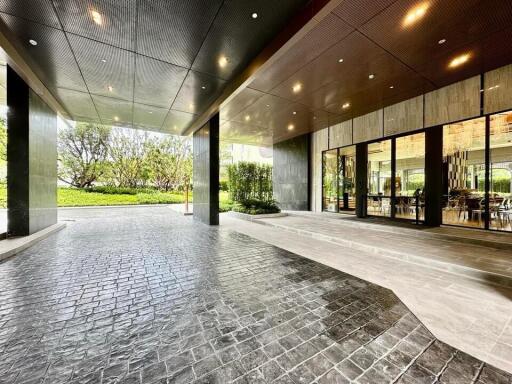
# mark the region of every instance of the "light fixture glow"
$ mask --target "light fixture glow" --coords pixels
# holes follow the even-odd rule
[[[343,109],[346,109],[350,107],[350,103],[346,102],[348,103],[344,103],[342,106]]]
[[[119,121],[119,117],[117,116],[115,116],[114,119],[117,123]]]
[[[255,11],[254,14],[253,12],[251,16],[252,18],[253,19],[257,19],[258,17],[258,15]]]
[[[250,115],[246,115],[245,117],[245,121],[250,121]]]
[[[446,43],[446,39],[440,39],[438,42],[439,45],[441,45],[445,43]]]
[[[106,63],[106,59],[101,59],[102,64],[103,63]]]
[[[205,90],[206,88],[206,86],[202,86],[201,89]]]
[[[218,64],[221,68],[225,68],[227,66],[228,62],[228,58],[225,56],[221,56],[218,60]]]
[[[410,10],[409,11],[406,15],[403,20],[403,25],[404,27],[408,27],[414,24],[424,17],[430,5],[428,2],[424,2],[417,5]]]
[[[292,114],[295,115],[298,113],[295,111],[293,111]]]
[[[36,46],[38,43],[36,40],[30,39],[29,42],[31,45]]]
[[[93,21],[98,25],[102,25],[103,23],[103,18],[101,14],[97,11],[95,10],[91,10],[90,13]]]
[[[108,87],[108,91],[111,92],[113,92],[113,88],[110,84]]]
[[[266,104],[266,107],[269,108],[271,106],[268,104]]]
[[[370,79],[374,79],[375,77],[375,75],[373,74],[371,74],[367,77]]]
[[[302,89],[302,84],[298,83],[296,84],[292,87],[293,92],[296,93],[300,92]]]
[[[293,124],[289,124],[287,128],[288,128],[289,131],[291,131],[295,129],[295,126]]]
[[[342,58],[341,58],[337,61],[340,63],[341,63],[345,60]]]
[[[448,66],[450,68],[455,68],[466,63],[470,58],[471,54],[467,53],[456,57],[451,60]]]
[[[388,87],[391,89],[394,89],[394,86],[392,85]]]
[[[195,105],[192,103],[189,104],[189,109],[192,110],[195,108]]]

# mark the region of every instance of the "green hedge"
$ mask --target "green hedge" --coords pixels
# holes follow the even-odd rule
[[[239,202],[234,205],[232,209],[237,212],[245,213],[250,214],[262,214],[279,213],[280,210],[274,201],[263,201],[255,199],[250,199],[242,202]]]
[[[231,199],[236,202],[241,202],[255,199],[267,202],[272,200],[272,166],[248,162],[240,162],[228,166],[228,189]]]

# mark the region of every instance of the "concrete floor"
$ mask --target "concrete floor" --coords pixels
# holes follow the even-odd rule
[[[361,279],[232,230],[226,227],[207,227],[164,207],[126,208],[61,210],[60,217],[68,223],[68,227],[0,265],[0,383],[230,383],[413,383],[511,383],[511,376],[437,340],[391,291]]]
[[[439,339],[476,357],[512,373],[512,290],[435,268],[429,268],[428,264],[418,265],[403,259],[386,257],[376,251],[381,242],[397,249],[442,256],[452,252],[460,256],[463,248],[470,256],[471,263],[479,256],[492,261],[492,255],[499,255],[496,265],[491,265],[493,270],[499,270],[499,264],[504,262],[502,269],[510,271],[512,260],[510,251],[491,249],[479,246],[442,241],[434,238],[399,239],[392,233],[372,230],[363,227],[348,229],[338,220],[331,220],[328,214],[321,219],[306,216],[265,219],[267,226],[223,215],[220,223],[224,228],[240,232],[382,286],[392,289],[397,295]],[[351,246],[350,242],[359,238],[370,239],[374,247],[373,251]],[[492,234],[478,231],[473,237],[488,241]],[[334,243],[327,240],[334,235],[346,240],[350,243]],[[312,238],[311,231],[317,232],[317,236]],[[395,233],[400,233],[401,229],[397,228]],[[439,232],[439,228],[432,231]]]

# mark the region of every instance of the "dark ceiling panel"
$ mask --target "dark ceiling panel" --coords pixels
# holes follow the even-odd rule
[[[137,52],[149,56],[177,65],[189,68],[192,64],[214,19],[222,3],[222,0],[145,0],[139,4],[137,31]]]
[[[188,72],[185,68],[176,66],[154,59],[139,55],[136,55],[135,91],[134,100],[136,102],[169,108],[175,99]]]
[[[133,128],[147,128],[158,131],[160,130],[168,112],[168,109],[134,103],[133,108]]]
[[[123,100],[100,96],[93,95],[92,97],[101,120],[103,124],[130,127],[132,126],[133,118],[133,103]]]
[[[123,99],[128,100],[133,100],[133,89],[135,58],[135,54],[131,52],[74,35],[68,34],[69,40],[90,92],[94,94]],[[108,89],[112,86],[112,92]]]
[[[337,17],[330,14],[301,39],[299,43],[296,44],[272,65],[256,77],[249,86],[264,92],[268,92],[318,56],[324,51],[348,35],[353,29]]]
[[[397,0],[345,0],[332,12],[354,27],[359,27]]]
[[[54,91],[54,95],[61,103],[71,115],[72,118],[78,121],[90,121],[99,123],[100,121],[94,104],[89,93],[82,92],[61,88],[59,88]]]
[[[305,4],[308,0],[281,0],[277,1],[259,0],[225,0],[194,62],[192,69],[222,78],[227,79],[240,72],[248,65],[251,58],[257,55],[278,32],[283,29],[287,20]],[[228,64],[223,68],[218,65],[218,59],[222,56],[228,57]],[[253,13],[258,14],[256,19],[251,18]]]
[[[189,127],[193,120],[195,119],[196,115],[180,111],[170,110],[167,115],[163,124],[161,131],[167,133],[175,134],[179,134]]]
[[[126,49],[135,50],[136,0],[54,0],[56,10],[63,25],[64,30],[98,41]],[[95,23],[90,12],[98,12],[101,17],[100,24]]]
[[[260,127],[243,124],[231,121],[221,121],[220,130],[220,137],[222,141],[227,142],[243,143],[251,145],[262,146],[271,146],[273,142],[273,134],[271,130],[265,131]]]
[[[227,103],[221,106],[220,115],[220,120],[230,120],[234,118],[238,113],[249,106],[255,102],[264,95],[264,93],[250,88],[244,88],[235,96]]]
[[[512,2],[500,0],[452,0],[448,1],[430,0],[424,16],[416,23],[404,26],[404,19],[409,11],[419,5],[416,0],[399,0],[361,28],[362,32],[402,61],[417,70],[433,63],[436,69],[440,69],[442,73],[450,72],[446,63],[450,60],[453,53],[459,51],[469,43],[474,43],[491,34],[510,26],[512,18]],[[442,39],[447,41],[443,44],[437,43]],[[436,65],[442,61],[442,68]],[[502,40],[494,43],[501,44]],[[444,77],[441,72],[439,77]]]
[[[8,14],[16,16],[52,27],[57,28],[62,28],[52,6],[51,0],[0,0],[0,12],[4,12]]]
[[[225,85],[225,81],[218,78],[197,72],[189,71],[177,96],[172,106],[172,109],[190,113],[198,113],[206,109],[220,93]]]
[[[9,30],[18,40],[18,47],[22,53],[26,57],[34,71],[38,75],[48,88],[52,88],[62,87],[82,91],[86,91],[86,87],[64,33],[62,31],[16,17],[0,13],[0,17]],[[32,46],[29,42],[30,38],[38,42],[37,46]]]

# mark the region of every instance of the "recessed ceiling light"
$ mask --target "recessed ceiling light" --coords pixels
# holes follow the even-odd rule
[[[345,60],[342,58],[341,58],[337,61],[340,63],[341,63]]]
[[[439,45],[441,45],[445,43],[446,41],[446,39],[440,39],[438,42]]]
[[[189,109],[194,109],[195,107],[196,106],[192,103],[189,104]]]
[[[106,59],[101,59],[102,64],[103,63],[106,63]]]
[[[302,84],[298,83],[296,84],[292,87],[293,92],[296,93],[300,92],[302,89]]]
[[[153,114],[153,111],[148,111],[149,114]]]
[[[391,89],[394,89],[394,86],[392,85],[388,87]]]
[[[294,116],[295,115],[298,113],[295,111],[292,112]]]
[[[93,20],[97,25],[101,25],[103,24],[103,20],[102,16],[99,12],[95,10],[91,10],[90,13]]]
[[[255,11],[254,14],[253,12],[251,16],[252,18],[253,19],[257,19],[258,17],[258,15]]]
[[[36,46],[38,43],[36,40],[30,39],[29,42],[31,45]]]
[[[266,104],[266,107],[270,107],[270,105],[268,104]]]
[[[343,109],[346,109],[350,107],[350,103],[346,102],[348,103],[344,103],[342,106]]]
[[[225,56],[221,56],[218,60],[218,64],[221,68],[225,68],[227,66],[228,62],[229,62],[227,57]]]
[[[245,117],[245,121],[250,121],[250,115],[246,115]]]
[[[456,57],[451,60],[448,66],[450,68],[454,68],[459,66],[465,63],[469,60],[471,55],[468,53],[467,53]]]
[[[375,75],[373,74],[371,74],[367,77],[370,79],[374,79],[375,77]]]
[[[411,9],[409,11],[406,15],[403,20],[403,25],[404,27],[408,27],[414,24],[424,17],[430,5],[428,2],[424,2],[417,5]]]
[[[119,121],[119,117],[117,116],[115,116],[114,119],[117,123]]]
[[[293,124],[289,124],[288,127],[287,127],[289,131],[290,131],[294,130],[295,126]]]
[[[109,92],[113,92],[113,88],[110,84],[108,87]]]
[[[202,86],[201,89],[205,90],[206,88],[206,86]]]

